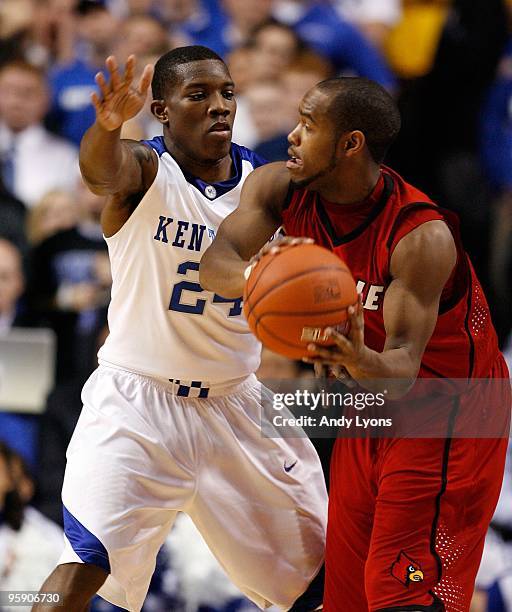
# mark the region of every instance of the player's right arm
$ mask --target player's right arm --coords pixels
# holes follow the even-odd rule
[[[214,292],[226,298],[236,298],[242,295],[245,282],[244,273],[249,264],[249,260],[266,244],[281,224],[282,209],[289,186],[289,174],[283,162],[276,162],[258,168],[249,175],[243,186],[239,207],[223,221],[212,244],[203,255],[200,265],[200,283],[203,288]]]
[[[91,190],[96,194],[109,196],[102,214],[102,227],[106,236],[114,235],[126,221],[155,178],[158,164],[155,153],[148,146],[135,141],[121,140],[120,135],[123,123],[136,115],[143,107],[152,78],[154,68],[150,65],[146,66],[137,87],[132,86],[135,64],[135,56],[130,56],[127,61],[124,74],[120,76],[116,58],[111,56],[106,59],[106,67],[110,77],[107,81],[101,72],[95,76],[101,95],[93,93],[91,97],[96,113],[95,122],[85,133],[81,143],[79,160],[83,179]]]

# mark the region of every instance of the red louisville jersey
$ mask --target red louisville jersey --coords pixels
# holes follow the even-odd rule
[[[460,242],[457,218],[452,212],[439,208],[426,195],[403,180],[398,174],[383,166],[379,182],[374,192],[372,206],[367,210],[364,203],[357,207],[338,205],[339,214],[354,215],[355,225],[349,223],[350,230],[340,235],[332,216],[333,205],[324,201],[316,192],[300,189],[290,191],[283,214],[283,227],[287,235],[311,237],[318,244],[331,250],[347,263],[357,283],[358,290],[363,296],[366,345],[377,351],[382,351],[385,343],[383,308],[384,295],[392,279],[390,273],[390,261],[394,248],[403,237],[423,223],[434,220],[444,220],[453,234],[457,248],[457,263],[442,293],[436,327],[424,352],[419,377],[486,378],[499,353],[496,333],[493,327],[486,298],[469,259]],[[358,217],[360,208],[367,211],[363,218]]]

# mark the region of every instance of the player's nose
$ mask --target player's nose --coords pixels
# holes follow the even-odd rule
[[[288,142],[293,145],[298,145],[299,143],[299,124],[288,134],[287,138]]]
[[[225,116],[230,115],[231,111],[228,100],[219,92],[211,96],[210,105],[208,111],[210,115],[220,115]]]

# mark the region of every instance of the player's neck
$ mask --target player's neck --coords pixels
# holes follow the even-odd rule
[[[164,136],[166,148],[184,172],[187,173],[208,183],[216,183],[228,180],[232,177],[233,171],[233,164],[230,154],[217,160],[198,160],[187,155],[187,153],[168,138]]]
[[[375,189],[380,176],[380,165],[373,165],[364,169],[358,168],[356,171],[352,170],[338,173],[324,185],[320,186],[317,190],[321,197],[332,203],[343,205],[344,204],[352,204],[365,201]]]

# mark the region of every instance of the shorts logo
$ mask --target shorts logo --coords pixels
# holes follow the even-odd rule
[[[285,472],[289,472],[294,468],[297,463],[297,459],[296,461],[292,463],[287,465],[286,461],[285,461],[283,466]]]
[[[414,561],[403,551],[401,551],[396,560],[391,567],[391,575],[405,586],[408,587],[411,582],[420,582],[424,580],[424,575],[418,563]]]

